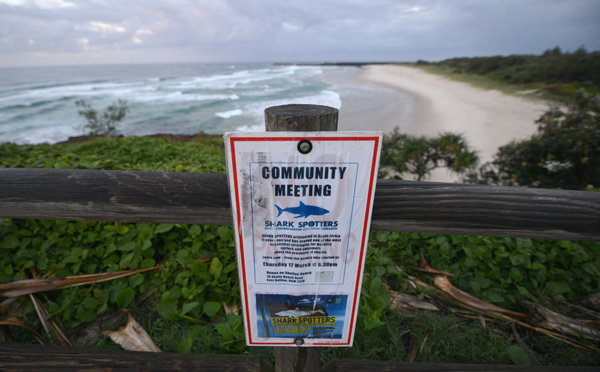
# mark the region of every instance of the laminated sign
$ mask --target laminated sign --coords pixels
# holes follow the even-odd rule
[[[301,345],[308,346],[352,346],[375,189],[382,133],[375,132],[270,132],[266,133],[226,133],[225,138],[229,185],[232,204],[247,344],[253,346]]]

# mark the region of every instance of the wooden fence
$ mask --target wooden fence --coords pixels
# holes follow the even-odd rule
[[[233,224],[226,174],[161,172],[31,169],[0,169],[0,217],[23,219],[41,219],[161,223],[229,225]],[[376,230],[567,240],[600,241],[600,193],[588,192],[389,180],[381,180],[377,183],[371,228]],[[146,370],[151,364],[141,362],[143,358],[136,353],[120,352],[109,356],[108,352],[91,350],[74,352],[69,349],[43,348],[32,346],[0,344],[0,368],[7,370],[44,370],[54,361],[53,368],[70,365],[81,369],[109,367]],[[163,356],[148,356],[145,360],[155,360],[154,367],[171,366],[173,370],[202,367],[206,370],[265,370],[272,368],[253,357],[243,360],[233,356],[230,365],[223,361],[228,357],[220,356],[207,363],[207,356],[179,356],[167,354]],[[348,361],[335,361],[325,366],[327,370],[432,370],[440,368],[430,364],[412,364],[388,362]],[[467,366],[451,365],[441,368],[445,370],[490,370],[490,366]],[[494,367],[495,370],[523,370],[518,368]]]
[[[0,170],[0,217],[39,219],[195,224],[232,225],[232,221],[226,174],[209,173],[145,172],[121,171],[32,169],[10,168]],[[600,241],[600,193],[592,192],[424,182],[393,180],[378,180],[372,218],[372,229],[378,230],[567,240]]]

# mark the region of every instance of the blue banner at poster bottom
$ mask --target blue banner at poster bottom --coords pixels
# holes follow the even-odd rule
[[[282,294],[256,294],[258,337],[298,338],[341,339],[343,331],[348,295],[304,295],[298,296]]]

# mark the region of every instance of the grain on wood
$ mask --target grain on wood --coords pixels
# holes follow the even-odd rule
[[[130,371],[230,371],[248,372],[253,371],[272,372],[274,368],[260,357],[254,356],[162,353],[140,352],[70,347],[47,346],[13,343],[0,343],[0,370],[5,371],[109,371],[117,370]]]
[[[210,173],[147,172],[80,170],[31,169],[0,169],[0,217],[43,219],[231,225],[232,221],[226,175]],[[600,193],[592,192],[442,183],[392,180],[378,180],[376,190],[371,229],[378,230],[492,236],[567,240],[600,241]]]
[[[361,372],[365,371],[374,372],[475,372],[531,372],[560,371],[590,372],[598,370],[594,367],[574,367],[544,366],[520,366],[486,365],[472,365],[448,363],[415,363],[384,361],[364,360],[334,359],[325,365],[322,370],[324,372]]]

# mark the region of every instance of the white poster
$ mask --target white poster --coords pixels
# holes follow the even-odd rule
[[[378,132],[272,132],[268,133],[228,133],[224,135],[226,149],[228,176],[232,204],[247,344],[251,346],[352,346],[375,189],[382,134]]]

